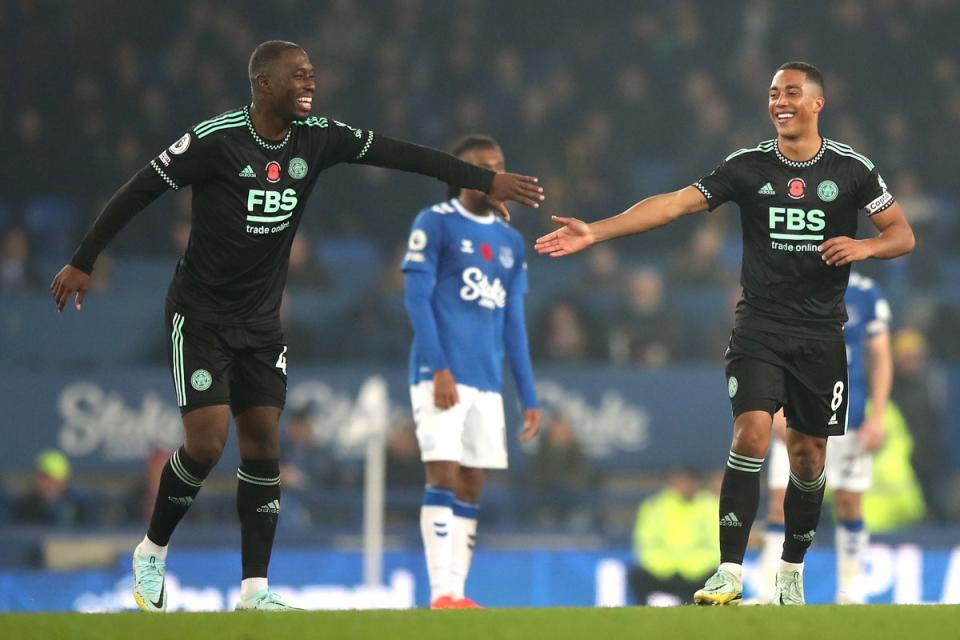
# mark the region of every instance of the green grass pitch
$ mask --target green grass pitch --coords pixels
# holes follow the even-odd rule
[[[960,638],[960,606],[813,606],[801,608],[756,607],[718,608],[685,607],[668,609],[640,608],[600,609],[577,608],[493,609],[478,611],[391,611],[184,613],[157,615],[137,613],[109,614],[0,614],[0,636],[3,640],[58,639],[101,640],[116,638],[135,640],[173,639],[182,640],[232,640],[314,639],[432,640],[559,639],[606,640],[617,638],[669,640],[676,639],[797,640],[855,640]]]

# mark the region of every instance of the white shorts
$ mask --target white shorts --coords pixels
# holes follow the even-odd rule
[[[864,493],[872,487],[872,456],[868,453],[864,453],[861,446],[858,431],[852,430],[841,436],[828,437],[826,461],[826,485],[833,490],[843,490],[858,493]],[[784,442],[772,437],[768,459],[767,477],[769,489],[785,489],[788,483],[790,470],[787,449]]]
[[[502,398],[500,393],[479,390],[470,386],[457,384],[459,403],[443,411],[434,404],[433,381],[423,381],[410,388],[413,412],[422,461],[455,461],[466,467],[489,469],[507,469],[506,431]]]

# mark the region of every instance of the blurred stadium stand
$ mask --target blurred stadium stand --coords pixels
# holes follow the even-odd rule
[[[279,36],[304,44],[318,70],[314,112],[393,136],[445,148],[467,131],[486,132],[501,140],[509,168],[540,176],[550,195],[543,211],[514,207],[514,223],[532,248],[533,238],[552,228],[547,214],[576,215],[587,220],[615,213],[649,194],[690,184],[733,150],[773,137],[764,106],[770,72],[787,59],[807,59],[826,71],[827,108],[821,120],[824,135],[849,143],[876,163],[917,229],[918,249],[910,258],[862,267],[883,286],[893,305],[895,328],[917,329],[926,338],[942,404],[949,465],[943,481],[953,499],[945,518],[894,535],[900,539],[952,545],[960,535],[960,418],[949,407],[960,392],[960,253],[960,180],[960,53],[954,31],[960,20],[959,0],[815,1],[802,3],[610,0],[601,11],[586,3],[494,0],[366,0],[313,3],[306,0],[167,3],[145,10],[139,4],[108,0],[94,6],[73,2],[10,2],[0,12],[0,69],[4,78],[0,115],[8,126],[0,162],[0,262],[0,381],[30,380],[37,390],[16,395],[4,384],[5,405],[22,406],[8,431],[28,430],[45,437],[17,437],[2,473],[8,502],[28,488],[36,451],[61,444],[63,390],[96,377],[106,396],[145,382],[119,406],[146,420],[149,389],[173,412],[162,326],[163,300],[181,245],[189,201],[169,193],[136,218],[112,244],[81,314],[55,312],[46,287],[113,190],[195,123],[248,101],[247,57],[258,41]],[[671,275],[692,249],[696,229],[713,224],[722,241],[706,270],[735,271],[741,248],[736,210],[732,206],[614,246],[617,269],[607,288],[595,285],[586,256],[556,262],[530,254],[527,310],[533,350],[546,338],[545,317],[558,299],[574,304],[591,344],[580,356],[550,365],[572,380],[599,371],[662,387],[663,398],[716,392],[708,383],[688,390],[670,387],[671,376],[713,372],[722,398],[721,357],[730,324],[733,283],[677,284]],[[403,369],[409,331],[396,278],[397,256],[416,211],[444,198],[444,185],[366,167],[339,167],[322,176],[300,226],[309,236],[304,277],[288,289],[284,312],[291,344],[291,384],[323,384],[309,373],[364,362],[365,372]],[[664,278],[666,308],[682,339],[662,368],[643,363],[615,369],[611,337],[630,271],[650,266]],[[609,467],[594,456],[597,484],[590,529],[579,531],[585,544],[625,544],[636,506],[680,454],[670,447],[656,466]],[[99,523],[72,528],[75,534],[138,533],[146,450],[116,468],[85,468],[81,459],[75,478],[112,504]],[[569,534],[535,521],[525,470],[528,451],[517,450],[514,471],[497,478],[483,502],[493,536]],[[306,524],[288,523],[283,544],[317,544],[359,531],[360,499],[356,486],[309,492]],[[226,460],[223,483],[208,487],[186,523],[198,544],[223,542],[222,530],[205,524],[234,516]],[[19,526],[0,499],[0,567],[36,563],[47,529]],[[388,534],[415,545],[418,489],[390,488]],[[727,432],[728,408],[685,427],[695,443],[697,429]],[[6,247],[18,228],[27,230],[28,252]],[[589,401],[597,412],[603,401],[598,391]],[[391,391],[403,398],[402,374]],[[586,447],[591,429],[577,430]],[[723,462],[723,444],[710,460]],[[657,422],[651,432],[676,428]]]

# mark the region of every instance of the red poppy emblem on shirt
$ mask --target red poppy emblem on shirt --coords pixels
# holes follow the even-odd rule
[[[799,178],[794,178],[788,181],[788,195],[794,199],[799,199],[804,197],[805,191],[805,181]]]
[[[272,183],[278,182],[281,176],[281,168],[279,163],[275,161],[270,161],[266,166],[266,176],[268,181]]]
[[[493,252],[489,244],[485,243],[481,243],[481,252],[483,259],[490,262],[493,258]]]

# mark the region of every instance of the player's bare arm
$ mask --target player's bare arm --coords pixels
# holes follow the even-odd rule
[[[883,445],[885,438],[885,432],[883,420],[892,388],[893,374],[893,363],[889,332],[885,331],[870,338],[867,344],[870,366],[869,375],[871,410],[861,426],[859,432],[862,448],[867,452],[875,451]]]
[[[71,265],[65,265],[55,276],[51,284],[50,288],[59,312],[62,312],[70,296],[76,292],[74,307],[79,311],[90,283],[90,275]]]
[[[553,216],[553,220],[563,226],[559,229],[536,240],[535,248],[538,253],[558,257],[576,253],[596,243],[627,235],[640,234],[668,224],[685,215],[705,211],[708,207],[707,199],[696,187],[689,186],[677,191],[653,196],[639,202],[620,214],[591,223],[586,223],[576,218]]]
[[[880,233],[877,237],[859,240],[844,236],[830,238],[821,245],[822,258],[829,266],[841,266],[871,258],[890,259],[904,255],[912,251],[915,245],[914,234],[899,203],[894,202],[888,209],[872,216],[870,220]]]

